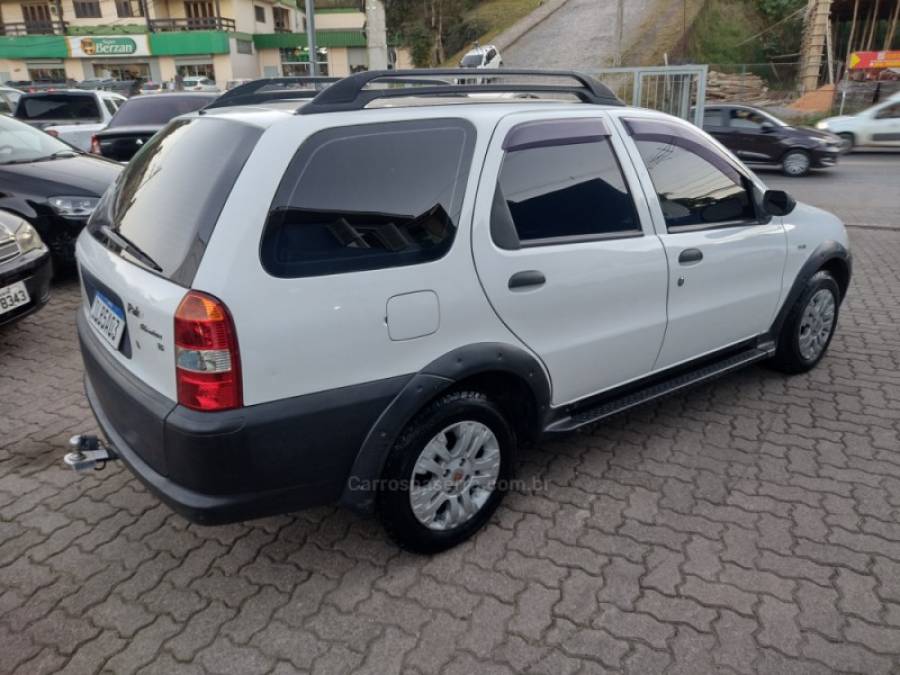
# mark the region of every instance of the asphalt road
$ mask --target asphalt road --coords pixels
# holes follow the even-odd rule
[[[815,171],[807,176],[799,178],[789,178],[774,170],[757,170],[758,175],[769,187],[786,190],[799,200],[835,213],[851,226],[886,227],[900,230],[900,152],[871,151],[853,153],[843,157],[834,169]]]

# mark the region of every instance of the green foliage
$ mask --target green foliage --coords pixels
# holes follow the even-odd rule
[[[688,45],[689,52],[695,61],[715,64],[764,63],[774,59],[792,59],[799,50],[802,36],[803,23],[802,12],[790,19],[785,19],[806,5],[806,0],[708,0],[693,25]]]

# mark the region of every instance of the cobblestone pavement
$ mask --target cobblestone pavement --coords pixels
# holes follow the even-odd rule
[[[95,427],[82,395],[72,316],[78,301],[75,284],[57,286],[51,306],[22,323],[0,331],[0,672],[229,673],[352,672],[466,673],[510,672],[747,673],[900,673],[900,231],[853,229],[856,274],[830,354],[814,373],[789,379],[758,367],[633,413],[593,430],[526,452],[519,474],[532,488],[510,495],[488,528],[468,544],[432,559],[401,553],[385,540],[376,522],[331,507],[217,529],[191,526],[153,498],[122,467],[79,478],[61,467],[60,456],[69,435]]]

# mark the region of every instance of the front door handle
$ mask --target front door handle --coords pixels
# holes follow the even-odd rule
[[[679,256],[678,260],[680,264],[685,265],[700,262],[703,258],[702,250],[695,248],[690,248],[682,251]]]
[[[509,278],[508,287],[510,290],[514,290],[532,287],[539,287],[546,283],[546,278],[542,272],[535,270],[527,270],[515,273]]]

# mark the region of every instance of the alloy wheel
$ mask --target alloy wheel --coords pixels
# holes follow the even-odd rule
[[[821,288],[812,296],[804,309],[800,325],[799,340],[799,350],[802,357],[808,361],[813,361],[821,355],[827,344],[834,326],[836,303],[833,293],[829,289]]]
[[[501,455],[498,439],[488,426],[477,421],[465,420],[450,425],[436,435],[426,444],[413,467],[409,495],[412,512],[420,523],[433,530],[449,530],[459,527],[477,515],[493,493],[500,475]]]

